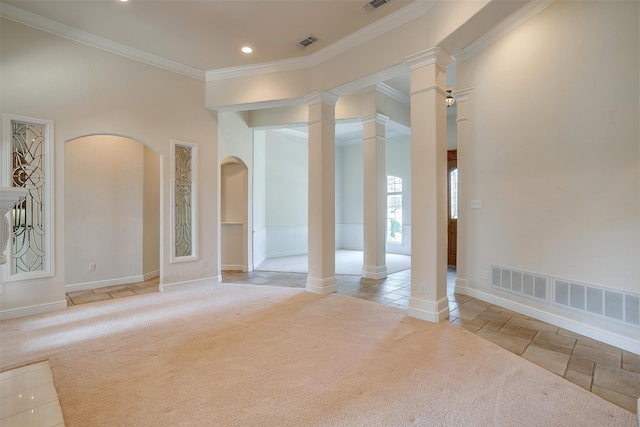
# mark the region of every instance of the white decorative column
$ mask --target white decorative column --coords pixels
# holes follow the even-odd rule
[[[304,98],[309,107],[308,130],[309,181],[308,202],[308,273],[306,290],[313,293],[322,294],[331,293],[337,291],[335,273],[335,106],[340,97],[328,92],[316,92]]]
[[[467,270],[467,253],[468,245],[467,241],[468,219],[468,212],[469,202],[467,188],[468,183],[467,166],[467,161],[468,157],[467,146],[468,138],[467,134],[468,122],[468,114],[467,112],[469,96],[473,88],[468,88],[452,93],[456,99],[457,109],[457,155],[458,177],[458,210],[457,231],[456,276],[455,289],[464,289],[468,288]]]
[[[412,215],[411,248],[412,260],[411,283],[411,293],[408,312],[409,316],[435,322],[439,322],[448,318],[449,312],[447,293],[447,165],[445,70],[452,58],[442,48],[432,48],[406,58],[410,71],[411,145]]]
[[[364,259],[362,277],[373,279],[382,279],[387,277],[385,242],[386,230],[386,185],[385,162],[385,127],[388,117],[375,113],[361,118],[363,125],[363,159],[364,181]]]

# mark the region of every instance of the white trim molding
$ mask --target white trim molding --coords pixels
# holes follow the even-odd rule
[[[206,81],[210,81],[249,76],[273,72],[293,70],[312,67],[368,41],[423,15],[436,4],[436,0],[417,0],[412,3],[377,21],[306,57],[295,58],[248,65],[206,71]]]
[[[408,316],[436,323],[446,320],[449,316],[449,302],[446,296],[437,301],[428,300],[411,296],[409,300],[408,311]]]
[[[608,331],[553,313],[548,312],[482,291],[474,289],[468,287],[468,283],[465,279],[456,280],[455,292],[467,295],[513,311],[568,330],[637,354],[640,353],[640,340],[633,340],[628,337]]]
[[[136,283],[140,283],[145,281],[145,275],[138,275],[134,276],[120,278],[89,282],[65,285],[65,292],[71,292],[75,291],[93,289],[97,289],[112,286],[130,284]]]
[[[339,96],[332,93],[328,91],[317,91],[305,96],[304,99],[306,103],[310,106],[320,103],[323,103],[329,105],[335,106],[339,100]]]
[[[201,81],[205,81],[205,72],[201,70],[116,42],[58,22],[8,4],[2,3],[0,9],[0,15],[4,18],[65,38],[109,52],[116,54],[160,68],[190,77]]]
[[[470,95],[473,89],[473,87],[469,87],[471,88],[467,88],[454,91],[452,94],[456,100],[457,103],[468,101]]]
[[[170,178],[170,227],[171,231],[170,240],[170,263],[194,261],[198,259],[198,159],[198,145],[194,143],[174,140],[171,140],[170,165],[171,169]],[[180,256],[176,255],[176,182],[176,148],[181,147],[189,148],[191,156],[190,167],[191,188],[190,233],[190,255]]]
[[[333,293],[337,291],[337,286],[336,277],[334,276],[322,279],[308,276],[306,284],[306,291],[317,294],[326,294]]]
[[[497,25],[492,29],[459,51],[454,53],[453,57],[458,63],[469,59],[507,34],[548,7],[553,4],[557,0],[538,0],[534,1],[530,1],[524,6]]]
[[[410,106],[410,97],[397,90],[392,88],[384,83],[377,83],[376,86],[376,91],[391,98],[405,105]]]
[[[59,301],[35,305],[4,310],[0,311],[0,320],[4,320],[43,314],[54,311],[63,310],[67,308],[67,304],[66,300]]]
[[[55,276],[54,267],[55,263],[54,256],[55,241],[54,234],[55,216],[54,196],[54,180],[55,174],[54,167],[55,163],[54,158],[54,123],[53,121],[2,113],[3,132],[1,146],[1,151],[3,158],[2,170],[7,171],[0,176],[0,182],[3,187],[13,187],[12,170],[13,172],[13,139],[12,122],[24,123],[42,126],[44,139],[42,153],[44,157],[42,164],[44,176],[44,181],[42,198],[44,222],[43,226],[45,235],[42,249],[44,253],[41,270],[19,273],[12,273],[11,259],[13,239],[9,239],[7,250],[8,255],[7,268],[3,269],[3,278],[5,282],[36,279]]]
[[[404,61],[408,66],[410,71],[411,71],[430,65],[435,64],[443,69],[446,69],[453,59],[450,54],[440,47],[433,47],[406,57]]]

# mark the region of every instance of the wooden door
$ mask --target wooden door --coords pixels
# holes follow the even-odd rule
[[[456,266],[457,240],[457,181],[457,150],[448,150],[448,165],[447,169],[448,181],[448,246],[448,265]]]

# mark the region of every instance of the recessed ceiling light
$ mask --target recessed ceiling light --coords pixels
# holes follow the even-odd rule
[[[252,48],[248,46],[245,46],[241,48],[241,51],[244,53],[252,53],[253,51],[253,49]]]

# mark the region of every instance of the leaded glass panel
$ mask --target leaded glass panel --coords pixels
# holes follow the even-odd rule
[[[191,166],[192,158],[192,148],[176,144],[175,149],[175,257],[192,256],[192,170]]]
[[[12,240],[11,271],[12,275],[42,271],[46,270],[45,262],[47,241],[46,237],[47,229],[45,202],[46,198],[46,166],[45,125],[21,122],[11,120],[12,137],[11,146],[11,155],[12,169],[11,186],[28,189],[27,198],[12,210],[11,220],[12,224]]]

